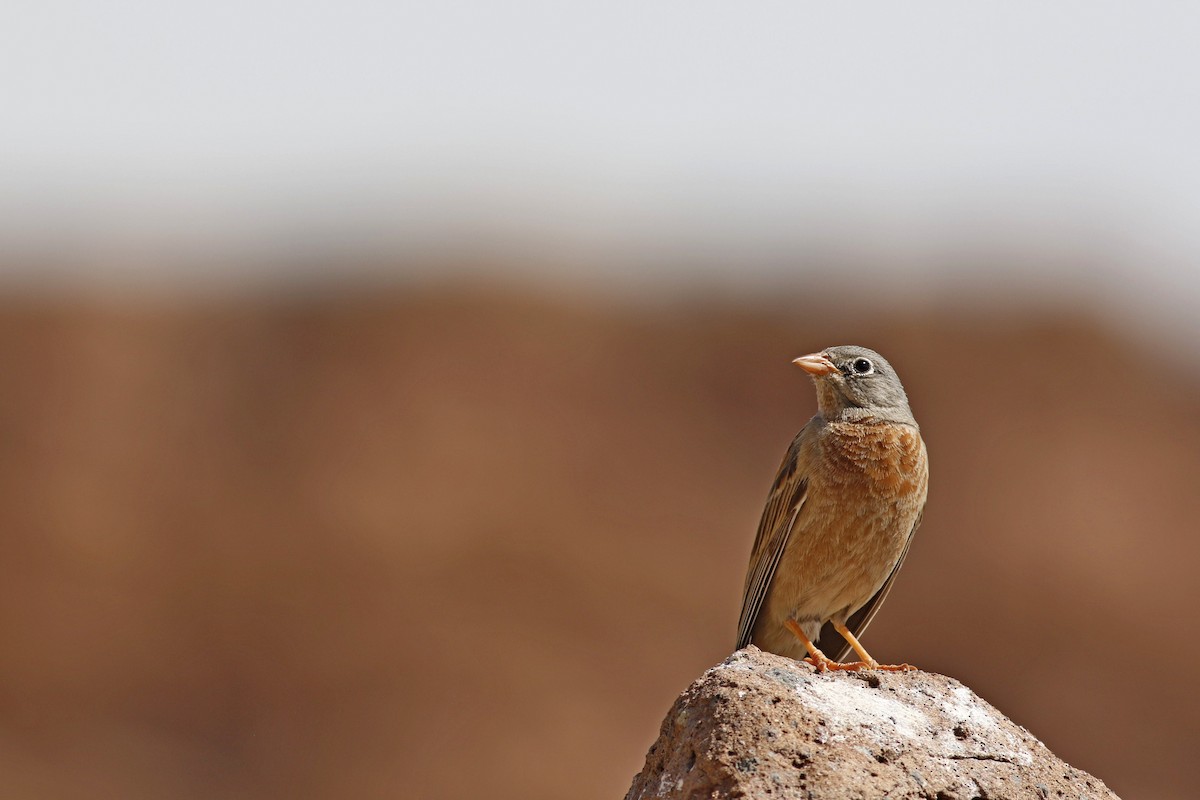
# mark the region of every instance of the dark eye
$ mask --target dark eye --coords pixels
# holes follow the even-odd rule
[[[858,358],[852,362],[851,367],[854,373],[861,375],[870,374],[873,370],[873,365],[868,359],[862,358]]]

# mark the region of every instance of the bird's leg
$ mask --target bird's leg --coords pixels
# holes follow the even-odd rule
[[[784,623],[785,627],[798,638],[811,656],[802,660],[812,665],[820,672],[831,670],[845,669],[844,665],[825,656],[807,636],[799,624],[795,620],[788,618]]]
[[[908,664],[892,665],[881,665],[869,654],[849,629],[843,623],[833,622],[834,626],[838,633],[846,639],[861,660],[858,664],[845,666],[849,668],[891,671],[908,671],[917,669]]]
[[[859,657],[862,668],[869,669],[876,669],[881,668],[879,664],[865,649],[850,630],[843,624],[839,622],[833,622],[834,627],[837,632],[845,638]]]

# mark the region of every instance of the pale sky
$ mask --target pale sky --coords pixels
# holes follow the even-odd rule
[[[890,254],[890,280],[939,281],[944,273],[922,274],[920,265],[981,236],[1011,248],[1018,275],[1027,250],[1110,256],[1119,267],[1099,279],[1108,291],[1188,317],[1200,277],[1200,4],[1081,2],[932,3],[498,2],[168,2],[17,0],[0,12],[0,237],[9,244],[66,240],[101,249],[141,238],[200,246],[222,241],[302,244],[307,236],[375,239],[400,246],[467,240],[544,243],[550,253],[571,253],[578,269],[604,271],[617,255],[662,253],[682,241],[712,254],[719,274],[721,257],[831,246]],[[746,257],[717,280],[742,281],[746,266],[770,273],[769,259]],[[141,267],[162,276],[199,267],[165,261]],[[84,269],[100,275],[113,264],[99,257]],[[667,283],[683,276],[662,266]]]

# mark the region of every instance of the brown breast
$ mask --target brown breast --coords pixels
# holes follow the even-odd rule
[[[925,453],[918,430],[907,425],[835,422],[829,424],[820,441],[822,473],[818,478],[836,485],[852,484],[858,489],[897,500],[924,495],[927,472]]]

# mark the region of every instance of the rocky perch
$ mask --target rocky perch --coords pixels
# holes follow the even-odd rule
[[[761,651],[751,645],[706,672],[677,698],[625,799],[666,798],[887,798],[897,800],[997,800],[1013,798],[1092,800],[1116,797],[1101,781],[1055,757],[1040,741],[954,679],[927,672],[818,673],[809,665]]]

